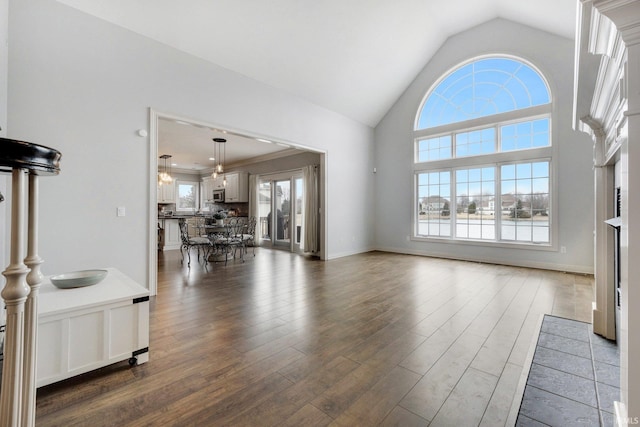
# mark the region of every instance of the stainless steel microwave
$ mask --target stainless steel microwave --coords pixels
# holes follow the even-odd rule
[[[221,190],[214,190],[213,193],[213,201],[216,202],[224,202],[225,200],[225,190],[223,189]]]

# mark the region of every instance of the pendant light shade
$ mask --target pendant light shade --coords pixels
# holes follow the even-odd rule
[[[159,185],[171,183],[173,179],[171,175],[171,166],[169,162],[169,167],[167,167],[167,160],[171,158],[173,156],[165,154],[160,156],[161,157],[159,158],[164,160],[164,170],[158,174],[158,179]]]
[[[217,163],[214,167],[214,172],[213,170],[212,176],[215,180],[219,175],[224,173],[224,162],[226,155],[226,139],[222,138],[213,138],[214,144],[214,157],[217,161]],[[222,184],[226,186],[226,175]]]

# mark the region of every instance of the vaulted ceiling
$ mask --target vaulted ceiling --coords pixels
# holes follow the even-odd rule
[[[547,31],[568,38],[574,38],[577,0],[238,0],[57,0],[63,3],[113,23],[342,114],[364,124],[375,127],[384,115],[448,37],[494,18],[500,17]]]

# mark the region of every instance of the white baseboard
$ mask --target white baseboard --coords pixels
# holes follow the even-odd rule
[[[378,246],[375,250],[386,252],[432,257],[437,258],[452,259],[473,262],[531,268],[583,274],[593,275],[594,271],[593,267],[564,264],[520,260],[516,261],[504,258],[474,257],[469,257],[444,253],[392,247]]]

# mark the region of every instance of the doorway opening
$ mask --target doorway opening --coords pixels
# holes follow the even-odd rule
[[[230,163],[230,155],[228,146],[225,168],[230,172],[237,170],[256,175],[261,178],[270,177],[280,181],[273,187],[275,192],[278,187],[280,192],[274,195],[274,200],[280,198],[279,210],[288,209],[289,215],[286,222],[283,214],[279,235],[277,210],[275,215],[266,219],[267,234],[275,236],[269,242],[269,247],[287,249],[296,253],[302,253],[304,221],[301,211],[304,209],[297,199],[302,196],[302,169],[293,169],[298,172],[294,180],[291,172],[285,172],[285,176],[277,176],[281,171],[303,166],[288,163],[292,158],[265,152],[261,147],[271,144],[287,148],[289,152],[296,152],[300,156],[310,156],[317,160],[319,175],[317,190],[317,203],[318,221],[319,251],[317,255],[323,260],[327,260],[327,219],[324,213],[327,197],[326,155],[325,151],[290,142],[248,132],[167,113],[163,113],[150,109],[149,156],[149,217],[148,226],[149,288],[151,295],[157,295],[158,231],[158,159],[160,154],[172,154],[175,160],[187,146],[188,138],[180,137],[181,128],[187,130],[190,136],[199,132],[223,134],[226,138],[237,138],[247,141],[253,147],[240,154],[253,154],[262,151],[262,155]],[[207,136],[197,139],[205,145],[206,152],[199,156],[208,161],[212,147],[211,138]],[[168,146],[164,136],[169,133],[176,146]],[[208,172],[200,170],[193,171],[184,172],[202,176]],[[171,128],[172,132],[161,132],[168,122],[172,124]],[[181,172],[178,168],[171,171],[177,174]],[[288,205],[283,205],[285,199],[290,201]],[[191,153],[199,147],[192,146]],[[267,243],[263,238],[259,243]],[[288,179],[289,187],[284,183]],[[260,237],[257,230],[256,238]],[[268,231],[271,226],[273,232]],[[258,229],[262,226],[258,223]]]

